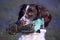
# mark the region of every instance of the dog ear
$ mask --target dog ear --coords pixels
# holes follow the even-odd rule
[[[50,13],[49,16],[46,17],[48,21],[45,21],[44,25],[46,26],[44,27],[47,27],[51,21],[52,17]],[[45,18],[45,20],[46,20],[46,19]]]
[[[47,27],[50,22],[52,18],[50,13],[49,12],[47,8],[46,8],[42,5],[37,5],[37,14],[38,18],[44,18],[45,23],[44,24],[45,27]]]
[[[41,17],[44,18],[45,23],[44,24],[44,25],[46,28],[49,24],[52,18],[50,13],[49,13],[48,9],[42,7],[41,10]]]

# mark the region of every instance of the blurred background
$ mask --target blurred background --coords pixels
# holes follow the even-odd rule
[[[47,29],[46,36],[46,40],[60,40],[60,35],[59,37],[60,33],[60,0],[0,0],[0,40],[17,40],[19,37],[20,36],[19,33],[15,35],[9,35],[5,30],[11,22],[12,23],[13,23],[17,21],[19,11],[20,7],[20,5],[25,4],[29,4],[33,3],[42,5],[46,7],[48,9],[52,16],[52,20],[49,25]]]

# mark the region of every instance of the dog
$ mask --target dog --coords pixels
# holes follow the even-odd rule
[[[48,26],[51,20],[51,14],[49,12],[44,6],[35,4],[24,4],[20,6],[20,10],[18,16],[17,22],[11,26],[9,26],[8,31],[9,34],[13,34],[21,32],[21,30],[26,28],[27,29],[32,29],[33,30],[34,29],[33,25],[34,26],[33,24],[29,24],[30,22],[35,20],[43,18],[44,20],[44,28],[45,28]],[[23,40],[27,39],[25,40],[37,40],[38,37],[38,40],[40,40],[42,35],[43,34],[42,40],[46,40],[44,39],[45,33],[42,33],[44,32],[40,33],[39,34],[40,31],[40,29],[38,33],[36,33],[34,33],[34,32],[30,34],[26,35],[24,35],[22,34],[20,38],[19,36],[19,39],[17,40],[21,40],[21,38],[22,36],[24,39]],[[45,32],[46,32],[46,29],[45,30],[45,31],[43,30]],[[34,38],[37,37],[36,39]],[[39,36],[40,36],[40,37],[39,38]]]
[[[26,25],[28,21],[31,20],[35,20],[39,18],[44,18],[45,22],[44,26],[45,24],[45,27],[47,27],[52,18],[51,19],[51,14],[49,14],[49,11],[43,6],[38,5],[34,4],[23,4],[21,7],[19,14],[18,20],[21,24],[21,20],[26,21]],[[26,11],[23,10],[27,9],[26,10]],[[29,7],[28,8],[28,6],[29,6]],[[18,23],[18,22],[17,21],[17,23]],[[23,23],[22,22],[22,24],[23,24]]]

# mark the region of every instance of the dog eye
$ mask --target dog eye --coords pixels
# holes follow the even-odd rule
[[[30,12],[28,15],[32,16],[33,14],[33,12]]]
[[[30,12],[33,12],[33,10],[31,9],[27,10]]]

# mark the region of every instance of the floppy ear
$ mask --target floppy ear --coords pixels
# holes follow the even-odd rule
[[[44,22],[45,27],[47,27],[51,21],[52,17],[50,13],[49,16],[45,17],[46,19],[45,20],[45,24]],[[47,21],[46,22],[46,20],[47,20]]]
[[[38,16],[38,18],[44,18],[45,24],[44,22],[44,27],[47,27],[51,20],[51,14],[49,14],[49,10],[48,12],[47,8],[43,7],[45,6],[39,5],[37,7],[38,14],[37,12]]]
[[[44,25],[46,28],[48,26],[50,22],[52,17],[51,16],[51,15],[47,9],[46,8],[42,8],[44,9],[41,9],[41,17],[43,17],[45,22]]]

